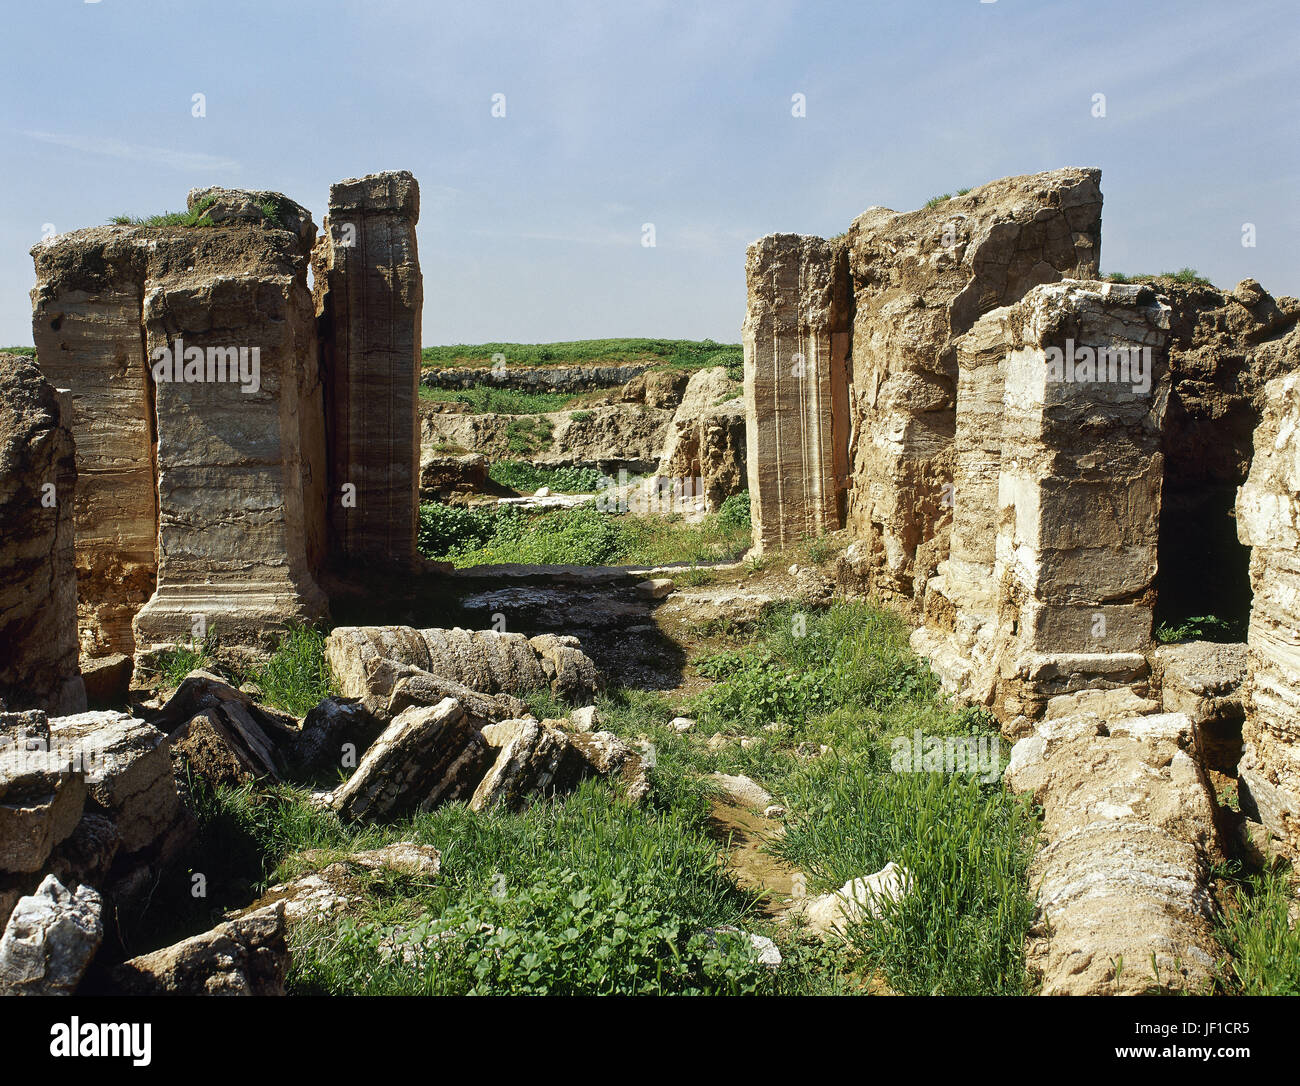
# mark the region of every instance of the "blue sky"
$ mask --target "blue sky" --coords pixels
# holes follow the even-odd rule
[[[1136,272],[1193,266],[1222,286],[1252,275],[1273,293],[1300,295],[1300,5],[1293,0],[1092,0],[908,0],[796,3],[767,0],[643,3],[427,3],[414,0],[46,0],[6,2],[6,86],[0,104],[6,198],[0,202],[0,344],[30,344],[31,246],[50,222],[58,232],[103,222],[114,213],[142,214],[183,207],[188,188],[213,184],[284,191],[322,217],[330,181],[383,169],[410,168],[422,184],[420,250],[425,282],[425,344],[631,336],[737,339],[744,312],[744,246],[774,230],[834,235],[871,204],[911,210],[933,195],[1008,175],[1072,165],[1103,168],[1103,270]],[[1256,224],[1257,247],[1242,248],[1244,222]],[[807,116],[790,115],[794,93],[806,95]],[[206,117],[191,116],[193,94],[206,95]],[[645,222],[655,223],[655,248],[640,244]],[[1106,94],[1106,117],[1093,117],[1093,94]],[[506,117],[490,115],[496,93],[506,95]]]

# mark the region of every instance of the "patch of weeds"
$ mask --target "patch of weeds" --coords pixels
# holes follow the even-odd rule
[[[517,456],[535,453],[551,442],[553,431],[553,425],[548,419],[538,416],[524,416],[519,418],[513,418],[508,422],[506,432],[507,446],[511,453]]]
[[[1227,620],[1211,615],[1188,618],[1177,624],[1161,623],[1156,630],[1156,639],[1161,643],[1165,644],[1183,641],[1204,641],[1220,643],[1231,643],[1246,640],[1246,620]]]
[[[1297,902],[1296,891],[1282,872],[1270,872],[1250,878],[1240,888],[1235,908],[1225,910],[1218,927],[1219,941],[1231,957],[1221,973],[1220,981],[1231,993],[1244,995],[1300,996],[1300,925],[1292,926],[1289,917]]]
[[[927,210],[938,206],[951,199],[952,193],[944,193],[927,200],[923,206]]]
[[[281,638],[275,651],[267,662],[253,672],[251,678],[263,692],[263,702],[299,717],[304,716],[321,701],[338,692],[324,654],[326,633],[310,626],[291,626]]]
[[[576,400],[574,395],[561,392],[536,392],[486,385],[479,385],[464,389],[440,389],[421,384],[419,388],[420,398],[430,402],[461,404],[470,407],[470,413],[479,414],[534,415],[562,410]]]
[[[216,201],[216,195],[203,198],[194,207],[185,211],[161,213],[142,217],[135,217],[124,214],[112,216],[109,220],[109,224],[149,227],[165,227],[169,226],[190,227],[211,227],[215,225],[207,216],[207,211]]]
[[[542,487],[548,487],[556,493],[595,493],[603,474],[594,468],[572,467],[550,467],[532,464],[525,461],[499,461],[490,465],[488,475],[493,482],[521,493],[533,493]]]

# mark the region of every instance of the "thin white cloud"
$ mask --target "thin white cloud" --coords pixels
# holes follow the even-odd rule
[[[121,159],[127,159],[187,172],[239,171],[240,163],[233,159],[203,153],[130,144],[117,139],[24,130],[21,134],[38,141],[85,153]]]

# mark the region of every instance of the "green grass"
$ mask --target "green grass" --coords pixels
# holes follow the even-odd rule
[[[306,793],[294,788],[198,790],[199,841],[205,842],[204,854],[191,857],[218,892],[251,894],[351,852],[405,839],[436,847],[442,855],[442,872],[432,881],[392,872],[356,874],[366,891],[364,906],[341,922],[303,923],[291,929],[292,966],[286,987],[293,994],[774,994],[836,990],[835,955],[793,948],[780,971],[759,966],[745,939],[705,935],[706,928],[730,925],[750,931],[764,930],[752,896],[740,891],[720,867],[698,803],[672,804],[670,791],[644,807],[628,806],[602,781],[589,781],[567,797],[537,801],[522,812],[476,813],[457,803],[384,827],[353,827],[306,804]],[[306,849],[324,849],[326,856],[313,866],[298,855]],[[409,955],[388,953],[394,943],[409,948]]]
[[[1200,275],[1195,268],[1185,267],[1176,271],[1167,271],[1157,274],[1138,273],[1132,274],[1127,274],[1115,272],[1109,273],[1106,277],[1109,281],[1119,283],[1141,283],[1163,278],[1171,279],[1181,284],[1211,286],[1210,280]]]
[[[931,198],[922,206],[926,209],[930,209],[938,206],[946,202],[952,198],[952,193],[944,193]]]
[[[690,371],[722,365],[738,372],[743,359],[740,344],[724,344],[709,340],[698,341],[634,338],[569,341],[540,344],[505,343],[463,344],[423,348],[423,365],[430,367],[491,367],[494,355],[504,355],[507,366],[577,365],[647,363],[651,366]]]
[[[751,645],[701,661],[700,671],[722,680],[691,705],[703,732],[759,736],[747,750],[733,743],[710,757],[706,768],[754,776],[790,809],[786,833],[773,850],[810,877],[810,892],[832,891],[893,861],[909,869],[917,888],[880,919],[851,929],[847,943],[861,970],[881,972],[894,990],[907,994],[1019,994],[1032,988],[1024,963],[1024,942],[1034,911],[1027,878],[1037,826],[1027,806],[994,782],[959,774],[893,772],[890,764],[893,739],[920,731],[927,736],[996,736],[991,718],[977,710],[954,711],[940,698],[935,680],[907,648],[907,627],[896,615],[861,604],[838,603],[826,610],[806,614],[790,606],[769,610]],[[828,745],[832,752],[812,760],[791,756],[797,743]]]
[[[456,803],[385,826],[352,826],[309,804],[306,790],[290,785],[215,789],[191,782],[199,830],[186,865],[208,877],[208,898],[192,899],[187,879],[171,880],[154,896],[148,927],[153,944],[207,928],[226,909],[249,903],[265,889],[358,851],[408,839],[440,850],[443,870],[430,881],[397,872],[354,872],[364,902],[344,919],[300,923],[291,928],[292,967],[286,986],[293,994],[830,994],[861,990],[865,977],[879,974],[898,992],[1005,994],[1028,991],[1022,944],[1032,910],[1025,874],[1034,828],[1027,809],[994,785],[958,775],[893,773],[889,767],[890,739],[918,728],[928,735],[962,735],[989,727],[982,713],[953,711],[937,696],[935,681],[907,649],[907,627],[896,615],[861,604],[841,603],[806,616],[791,606],[772,609],[749,643],[699,662],[718,683],[695,704],[680,705],[661,693],[614,687],[597,697],[603,726],[628,740],[652,743],[651,790],[644,805],[627,805],[607,782],[591,779],[567,796],[537,799],[522,811],[473,812]],[[851,929],[846,940],[821,941],[764,918],[755,895],[740,890],[719,861],[719,844],[708,823],[714,771],[749,774],[769,788],[790,810],[786,835],[768,847],[809,876],[811,892],[832,888],[894,860],[912,871],[917,888],[878,920]],[[316,696],[325,677],[316,631],[293,629],[256,678],[284,705]],[[746,939],[705,931],[725,925],[775,938],[785,961],[776,971],[759,965]],[[760,736],[757,744],[709,750],[702,739],[712,729]],[[686,736],[667,727],[682,708],[699,709],[704,727]],[[528,696],[529,707],[542,718],[567,711],[544,689]],[[820,759],[799,756],[808,741],[833,748]],[[133,921],[125,935],[133,953],[145,924]]]
[[[489,479],[498,484],[528,495],[545,486],[557,493],[592,493],[596,491],[603,476],[599,471],[593,468],[563,467],[558,468],[532,464],[524,461],[496,461],[489,466]]]
[[[304,716],[324,699],[338,692],[324,655],[325,632],[309,626],[292,626],[283,635],[275,651],[266,663],[253,671],[249,677],[263,692],[262,702],[300,717]]]
[[[1287,914],[1296,902],[1296,894],[1285,875],[1279,872],[1270,872],[1248,879],[1240,888],[1237,908],[1225,911],[1218,930],[1219,941],[1232,957],[1221,975],[1222,984],[1234,994],[1280,996],[1300,996],[1300,925],[1291,927]]]
[[[686,524],[680,516],[646,516],[600,512],[593,504],[541,513],[530,513],[510,507],[481,507],[474,510],[428,502],[421,506],[418,544],[425,557],[453,561],[458,567],[503,563],[605,565],[663,565],[681,562],[700,564],[732,560],[750,546],[749,522],[712,514],[698,524]]]
[[[260,665],[244,669],[234,669],[219,662],[219,631],[211,627],[203,640],[163,650],[155,655],[152,675],[163,689],[175,689],[192,670],[201,669],[217,674],[236,686],[249,682],[256,684],[262,691],[259,702],[301,717],[321,701],[337,692],[324,655],[325,632],[314,627],[290,625],[282,635],[273,653]]]
[[[507,424],[506,436],[508,450],[516,456],[526,456],[539,451],[551,442],[553,434],[553,424],[547,419],[536,416],[523,416],[509,420]]]
[[[574,394],[559,392],[534,392],[480,385],[465,389],[435,389],[422,384],[419,388],[420,398],[427,401],[466,404],[474,414],[492,413],[515,415],[533,415],[563,410],[578,399]]]
[[[4,353],[20,355],[34,358],[37,350],[33,347],[22,346],[20,347],[8,347],[0,348],[0,353]]]
[[[193,208],[183,211],[161,213],[140,217],[135,217],[125,214],[113,215],[109,220],[110,224],[150,227],[175,226],[184,227],[210,227],[215,225],[207,216],[207,211],[216,201],[215,196],[210,196],[199,202]]]

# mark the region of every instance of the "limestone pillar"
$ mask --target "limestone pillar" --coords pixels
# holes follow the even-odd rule
[[[747,313],[743,330],[744,345],[747,464],[755,546],[761,549],[786,547],[844,526],[842,504],[847,466],[847,363],[850,321],[847,273],[842,246],[809,235],[773,234],[754,242],[747,250]]]
[[[329,508],[335,560],[345,569],[384,566],[410,567],[416,563],[420,442],[418,387],[420,368],[422,288],[415,229],[419,214],[419,185],[409,172],[399,171],[346,180],[332,186],[326,228],[313,256],[318,310],[322,320],[330,460]]]

